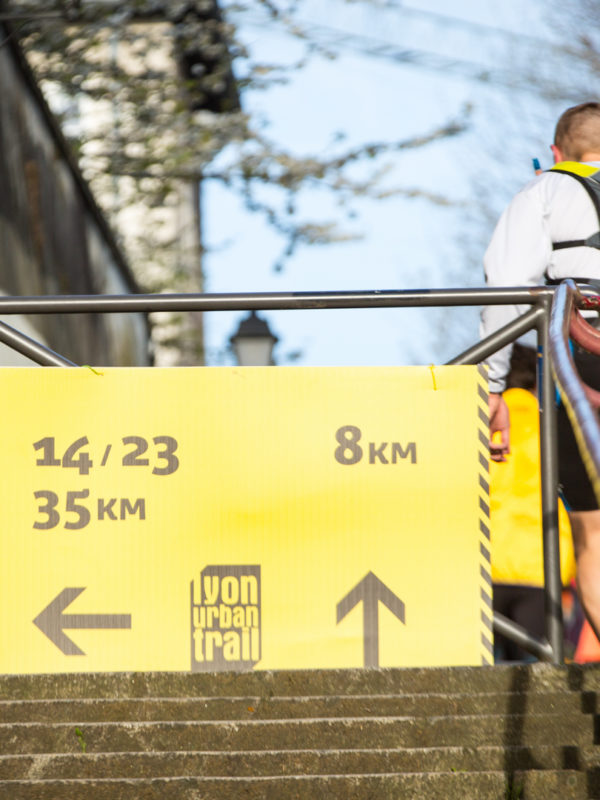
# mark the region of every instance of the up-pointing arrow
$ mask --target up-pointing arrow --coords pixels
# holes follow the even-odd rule
[[[379,667],[379,638],[378,605],[380,601],[403,623],[405,623],[405,607],[403,601],[399,598],[370,571],[364,577],[337,605],[337,624],[360,602],[363,602],[363,629],[364,667]]]
[[[64,629],[131,629],[131,614],[106,615],[96,614],[64,614],[63,612],[86,588],[79,588],[67,587],[61,591],[39,615],[32,622],[66,655],[86,655],[62,630]]]

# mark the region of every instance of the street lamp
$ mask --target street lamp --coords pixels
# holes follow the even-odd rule
[[[278,339],[271,331],[266,321],[258,316],[253,309],[247,317],[242,320],[235,334],[230,338],[239,366],[266,366],[273,365],[273,349]]]

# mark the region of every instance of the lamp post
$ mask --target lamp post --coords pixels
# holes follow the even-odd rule
[[[273,365],[273,349],[278,339],[271,331],[266,321],[258,316],[253,309],[247,317],[242,320],[235,334],[230,338],[239,366],[266,366]]]

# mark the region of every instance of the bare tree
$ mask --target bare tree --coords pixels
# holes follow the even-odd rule
[[[321,44],[297,21],[301,0],[259,0],[271,26],[279,26],[303,46],[301,56],[291,64],[257,62],[240,41],[233,20],[256,10],[257,2],[224,3],[223,11],[214,0],[122,0],[49,0],[41,6],[36,0],[5,0],[0,5],[2,16],[12,24],[12,35],[18,36],[38,79],[76,150],[84,173],[103,208],[120,233],[133,268],[143,288],[152,291],[201,291],[203,287],[200,233],[190,231],[191,219],[174,225],[169,210],[195,206],[200,181],[217,180],[237,190],[249,210],[262,216],[281,235],[281,254],[273,266],[279,270],[300,245],[325,245],[358,236],[343,213],[357,196],[382,200],[391,193],[381,185],[386,157],[462,133],[467,128],[467,113],[462,111],[419,135],[399,141],[370,141],[351,148],[344,147],[343,137],[333,137],[327,152],[296,154],[270,140],[263,124],[243,110],[243,89],[279,86],[317,54],[335,55],[334,43]],[[336,198],[338,218],[310,218],[298,212],[298,200],[305,189],[318,186]],[[164,320],[162,339],[164,346],[182,344],[181,320]],[[391,191],[444,204],[447,198],[412,187],[399,186]],[[201,360],[201,341],[191,332],[187,361]],[[369,164],[357,178],[356,164]]]

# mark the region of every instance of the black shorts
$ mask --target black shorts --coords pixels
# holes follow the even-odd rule
[[[512,621],[522,626],[533,636],[542,640],[546,634],[545,625],[545,592],[543,588],[535,586],[493,583],[493,610],[500,613]],[[498,633],[494,633],[494,640],[495,660],[524,661],[536,660],[530,654],[515,643]]]
[[[564,404],[561,403],[557,409],[558,439],[559,481],[561,493],[569,510],[578,511],[596,510],[599,506],[591,483],[588,477]],[[600,390],[600,357],[588,353],[575,345],[573,354],[578,373],[582,380],[592,388]]]

